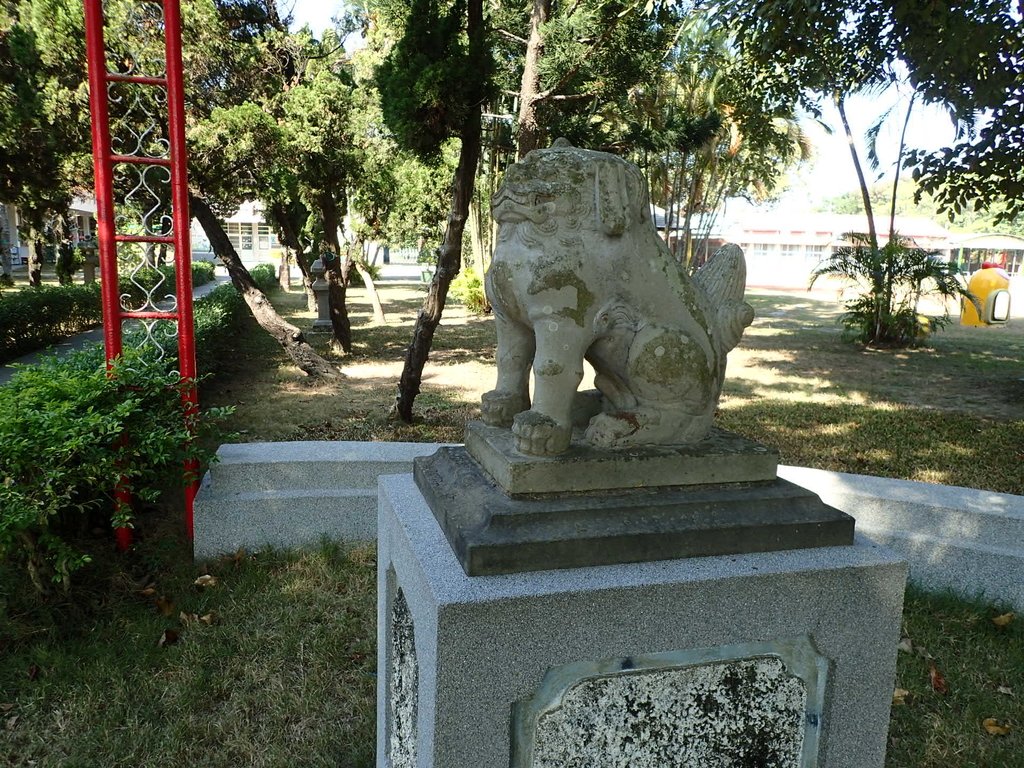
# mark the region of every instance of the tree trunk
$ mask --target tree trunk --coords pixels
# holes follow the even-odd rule
[[[347,312],[346,291],[352,261],[346,255],[343,259],[338,234],[341,223],[341,215],[337,202],[331,194],[323,193],[319,199],[324,229],[325,245],[334,258],[326,258],[322,253],[321,258],[325,269],[324,278],[328,284],[328,293],[329,313],[333,332],[332,347],[349,354],[352,350],[351,325]]]
[[[845,96],[837,92],[834,96],[834,101],[840,116],[858,179],[864,207],[867,218],[869,240],[872,251],[877,252],[878,248],[878,242],[869,190],[857,150],[852,132],[847,116],[845,106]]]
[[[845,96],[837,92],[834,96],[834,101],[840,116],[858,179],[864,207],[867,218],[869,242],[873,260],[872,289],[873,312],[875,320],[874,333],[870,341],[881,339],[883,322],[891,313],[891,298],[886,295],[891,293],[887,288],[887,280],[888,265],[882,263],[870,194],[845,108]]]
[[[540,27],[549,20],[551,11],[551,0],[533,0],[530,22],[530,33],[527,44],[519,97],[520,101],[518,117],[517,159],[521,160],[527,153],[543,145],[543,132],[536,112],[540,101],[540,61],[543,55],[544,43]]]
[[[218,219],[202,197],[190,194],[191,211],[203,228],[215,252],[227,269],[233,285],[242,295],[254,317],[261,327],[277,341],[297,366],[309,375],[322,378],[338,378],[341,374],[317,353],[308,343],[299,329],[282,318],[256,284],[248,271],[242,263]]]
[[[44,258],[44,244],[41,239],[35,238],[32,242],[29,252],[28,273],[29,285],[33,287],[42,287],[41,275]]]
[[[10,285],[12,282],[12,270],[11,243],[12,239],[7,228],[0,226],[0,286]],[[0,202],[0,215],[5,214],[4,204]]]
[[[890,211],[889,232],[890,241],[894,239],[896,234],[895,227],[895,221],[897,202],[898,187],[900,180],[900,172],[902,169],[902,161],[906,145],[906,136],[910,119],[917,95],[916,92],[910,98],[901,132],[898,151],[895,176],[893,186]]]
[[[279,203],[271,204],[270,213],[277,226],[282,244],[295,254],[295,262],[301,272],[303,285],[307,300],[307,309],[312,312],[317,312],[316,298],[312,288],[314,281],[310,270],[311,262],[303,252],[303,248],[294,223],[283,205]]]
[[[387,320],[377,291],[370,273],[360,262],[356,261],[354,265],[356,270],[362,279],[373,309],[374,322],[381,324],[386,324]]]
[[[443,312],[450,283],[460,270],[463,235],[473,194],[476,172],[481,146],[481,108],[475,105],[467,116],[460,130],[461,147],[458,166],[454,176],[451,207],[445,237],[439,252],[437,267],[417,319],[399,382],[394,412],[406,423],[411,423],[413,402],[419,393],[423,369],[430,351],[434,334]],[[470,0],[468,4],[468,18],[467,29],[470,53],[480,54],[483,48],[484,34],[482,0]]]
[[[468,224],[473,256],[473,267],[479,278],[481,286],[483,286],[490,255],[490,248],[484,227],[485,219],[482,213],[482,203],[477,196],[470,205]],[[485,294],[483,298],[483,311],[489,313],[491,308]]]
[[[280,257],[278,268],[278,281],[282,290],[289,291],[291,287],[290,262],[289,248],[281,248]]]

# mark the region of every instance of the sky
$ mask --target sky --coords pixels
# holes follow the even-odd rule
[[[800,168],[793,177],[791,186],[781,197],[777,205],[781,210],[806,209],[821,200],[858,189],[858,182],[840,119],[831,103],[825,105],[822,121],[829,127],[830,133],[813,121],[807,120],[804,126],[816,148],[814,160]],[[854,96],[849,100],[847,111],[869,185],[882,174],[891,181],[907,99],[901,101],[897,93],[888,91],[878,96]],[[948,145],[953,139],[953,128],[945,114],[933,108],[915,106],[908,130],[908,147],[930,150]],[[344,0],[281,0],[282,12],[293,11],[293,29],[307,24],[317,34],[330,25],[332,16],[340,14],[345,5]],[[872,122],[888,108],[899,101],[904,107],[895,109],[879,139],[879,154],[883,167],[876,172],[868,168],[863,136]]]
[[[332,17],[340,14],[345,5],[344,0],[279,0],[280,11],[285,15],[291,7],[293,16],[292,28],[297,29],[308,24],[313,31],[317,35],[331,25]]]

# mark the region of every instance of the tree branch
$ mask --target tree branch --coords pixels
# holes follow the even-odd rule
[[[577,63],[566,72],[555,85],[539,93],[536,98],[537,102],[550,100],[579,72],[583,65],[608,39],[617,26],[624,14],[620,14],[609,24],[598,38],[594,41],[580,58]]]
[[[507,30],[500,28],[496,28],[494,31],[500,35],[525,46],[528,42],[525,38],[518,36]]]

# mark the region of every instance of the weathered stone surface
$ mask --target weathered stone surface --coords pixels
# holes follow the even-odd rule
[[[841,545],[853,543],[854,518],[823,504],[815,494],[785,481],[608,491],[510,498],[489,479],[463,447],[445,448],[414,461],[414,477],[468,576],[752,552]]]
[[[418,681],[418,666],[416,656],[414,627],[408,605],[403,592],[400,588],[394,597],[391,620],[391,670],[389,678],[389,699],[391,710],[390,714],[388,747],[391,768],[416,768]]]
[[[733,768],[803,768],[817,763],[818,740],[827,674],[827,660],[816,653],[806,637],[792,642],[772,642],[674,652],[596,662],[578,662],[549,670],[536,694],[514,708],[512,768],[563,768],[567,766],[651,768],[690,768],[694,766],[729,766]]]
[[[821,714],[817,768],[883,768],[906,568],[897,556],[861,538],[848,546],[638,563],[467,578],[411,476],[381,477],[378,648],[381,680],[386,682],[389,659],[388,618],[396,590],[402,588],[415,621],[419,673],[418,768],[475,768],[511,765],[511,707],[536,693],[549,669],[588,660],[631,658],[683,649],[713,648],[805,636],[829,663],[827,692]],[[387,768],[387,683],[381,681],[378,707],[378,768]]]
[[[482,417],[489,424],[513,429],[517,450],[532,455],[558,455],[569,448],[574,398],[582,377],[584,357],[594,366],[603,400],[585,428],[587,442],[609,448],[649,444],[686,444],[702,440],[710,428],[722,385],[727,356],[753,318],[753,309],[743,301],[746,269],[741,249],[726,245],[691,279],[654,229],[645,178],[636,166],[614,155],[575,148],[560,140],[552,148],[533,151],[508,169],[491,208],[499,228],[494,257],[485,282],[496,320],[498,377],[495,389],[482,396]],[[531,368],[535,379],[532,404],[528,387]]]
[[[637,446],[627,449],[613,450],[594,447],[581,442],[573,442],[567,452],[555,457],[526,456],[515,449],[513,435],[507,430],[487,425],[478,421],[469,421],[465,433],[465,446],[468,452],[503,490],[512,496],[632,488],[643,488],[775,480],[779,454],[773,449],[724,430],[714,428],[705,439],[692,445],[676,446]]]

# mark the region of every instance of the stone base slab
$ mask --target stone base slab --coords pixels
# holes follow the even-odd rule
[[[814,752],[798,768],[879,768],[883,767],[907,565],[889,551],[860,538],[851,546],[674,560],[467,578],[411,475],[394,475],[380,480],[378,579],[378,768],[467,768],[547,765],[532,758],[524,763],[521,740],[513,740],[512,710],[531,712],[529,702],[542,702],[552,677],[581,666],[592,669],[649,664],[649,660],[721,657],[722,663],[746,665],[741,676],[753,685],[790,678],[757,659],[776,658],[763,649],[803,642],[824,660],[827,680],[818,714],[808,708],[807,717],[818,716]],[[690,687],[739,673],[731,667],[709,667]],[[641,739],[632,766],[655,765]],[[532,747],[534,755],[553,754],[550,739]],[[639,686],[639,677],[622,680]]]
[[[605,450],[574,441],[566,453],[553,457],[538,457],[521,454],[514,447],[514,437],[509,429],[488,426],[478,421],[470,421],[465,430],[465,445],[470,454],[509,495],[544,494],[616,489],[643,488],[774,480],[778,464],[778,455],[776,450],[716,427],[706,439],[693,445],[673,446],[641,446],[629,449]]]
[[[492,482],[464,447],[444,447],[432,455],[414,460],[414,477],[466,573],[471,576],[692,557],[853,544],[854,518],[824,504],[816,494],[779,478],[767,482],[638,489],[511,498]]]

